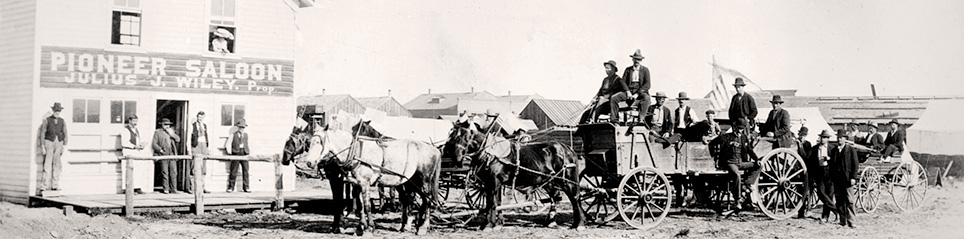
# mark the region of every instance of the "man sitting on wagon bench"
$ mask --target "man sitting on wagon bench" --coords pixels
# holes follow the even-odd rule
[[[736,202],[735,207],[737,211],[742,210],[742,205],[744,202],[741,192],[741,188],[744,184],[749,185],[757,180],[762,170],[757,156],[754,152],[748,137],[744,132],[748,124],[747,119],[741,118],[734,121],[735,130],[721,136],[717,140],[713,140],[713,144],[720,144],[710,147],[719,149],[719,153],[718,158],[720,167],[728,171],[731,177],[735,178],[731,192]],[[749,174],[747,180],[743,182],[740,170],[746,170]],[[756,195],[755,191],[751,195]]]

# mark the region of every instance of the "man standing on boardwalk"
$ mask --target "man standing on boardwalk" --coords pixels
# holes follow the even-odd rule
[[[854,209],[855,189],[857,175],[858,161],[858,157],[856,149],[851,146],[852,142],[848,139],[849,136],[846,130],[840,129],[837,134],[838,138],[838,146],[832,150],[830,157],[831,177],[836,197],[836,203],[838,215],[840,219],[840,225],[855,228],[853,224]]]
[[[251,152],[248,143],[248,135],[245,131],[247,125],[244,119],[242,119],[236,123],[237,131],[230,137],[227,143],[229,147],[226,147],[229,155],[247,155]],[[232,160],[231,162],[227,188],[226,192],[231,193],[235,189],[238,166],[240,166],[242,171],[242,191],[246,193],[250,193],[249,188],[250,184],[249,179],[249,162],[247,161]]]
[[[127,118],[127,123],[124,128],[119,134],[120,135],[122,148],[121,152],[123,156],[144,156],[144,144],[137,128],[138,122],[138,118],[136,115],[132,115]],[[153,175],[154,168],[152,161],[142,160],[126,160],[122,163],[132,163],[134,172],[132,185],[136,193],[144,193],[144,189],[154,187],[146,183],[143,179],[150,177],[147,175]]]
[[[152,147],[154,151],[153,156],[162,156],[175,155],[176,143],[179,143],[181,139],[174,131],[171,126],[173,124],[168,118],[162,118],[160,122],[161,127],[156,130],[153,136]],[[163,193],[168,194],[173,193],[177,193],[177,160],[161,160],[161,170]]]
[[[191,137],[189,138],[191,147],[188,148],[188,153],[193,156],[198,155],[209,155],[208,145],[209,147],[209,139],[207,131],[207,126],[203,121],[205,117],[205,111],[199,111],[196,117],[197,117],[196,122],[192,123],[191,132]],[[194,167],[199,166],[194,164],[194,160],[187,160],[186,165],[190,166],[185,168],[191,171],[186,173],[191,177],[184,177],[188,180],[187,184],[189,185],[188,192],[189,193],[193,192],[190,190],[197,190],[196,187],[194,178],[199,176],[194,174]],[[202,165],[200,165],[202,174],[202,179],[206,173],[206,160],[202,160]],[[206,188],[201,190],[205,193],[211,193]]]
[[[44,157],[43,166],[42,183],[40,187],[40,191],[44,191],[48,189],[48,185],[54,191],[59,191],[59,182],[62,166],[61,156],[67,143],[67,127],[64,119],[59,116],[63,108],[59,102],[55,102],[52,108],[52,115],[44,119],[41,124],[38,142]]]

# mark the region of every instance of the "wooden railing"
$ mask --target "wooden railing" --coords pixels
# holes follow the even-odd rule
[[[201,165],[203,164],[204,160],[233,161],[254,161],[273,162],[275,170],[275,189],[276,193],[273,205],[273,210],[281,210],[284,206],[283,181],[283,174],[280,157],[277,153],[272,155],[258,155],[236,156],[210,155],[197,155],[193,156],[187,155],[163,156],[120,156],[120,160],[126,160],[125,175],[125,205],[124,212],[125,216],[132,216],[134,209],[134,202],[133,167],[132,160],[148,160],[152,161],[163,160],[193,160],[195,166],[193,167],[194,181],[194,187],[193,191],[195,199],[193,210],[198,216],[204,212],[204,179]]]

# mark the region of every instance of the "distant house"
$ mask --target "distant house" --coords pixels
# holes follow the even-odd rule
[[[578,101],[570,100],[537,99],[533,99],[519,114],[520,118],[525,119],[532,120],[539,129],[546,129],[557,125],[570,126],[578,125],[578,121],[585,106]]]
[[[313,113],[324,114],[324,122],[330,122],[330,117],[341,111],[352,114],[364,114],[366,110],[366,107],[349,95],[343,94],[341,95],[327,95],[305,96],[299,97],[297,100],[297,105],[302,106],[307,106]]]
[[[374,109],[381,111],[386,112],[387,116],[402,117],[412,117],[412,114],[400,103],[391,96],[387,96],[383,97],[369,97],[357,98],[357,101],[367,108]]]
[[[504,106],[498,101],[496,96],[486,91],[480,92],[450,93],[433,94],[431,93],[419,95],[403,105],[415,118],[436,118],[442,115],[457,115],[464,111],[471,113],[485,113],[486,108],[494,108],[500,111]]]

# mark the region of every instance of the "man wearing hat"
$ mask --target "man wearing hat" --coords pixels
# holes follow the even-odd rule
[[[746,119],[748,123],[747,128],[750,129],[756,124],[755,119],[758,113],[756,104],[752,96],[745,93],[744,89],[745,83],[743,78],[736,78],[733,85],[738,93],[732,97],[729,109],[728,116],[732,123],[739,119]]]
[[[708,144],[712,140],[722,134],[722,131],[719,124],[713,120],[717,112],[711,109],[704,112],[707,119],[698,123],[696,129],[699,129],[700,131],[705,130],[701,136],[703,144]]]
[[[884,150],[885,145],[883,136],[877,133],[878,131],[878,127],[873,121],[867,123],[868,127],[868,136],[864,138],[864,139],[860,141],[862,145],[866,146],[876,151]]]
[[[797,218],[805,218],[806,214],[810,207],[809,203],[811,195],[811,191],[815,192],[818,198],[823,204],[820,223],[829,222],[829,216],[831,212],[836,212],[836,209],[833,197],[833,186],[829,176],[830,172],[829,162],[830,158],[829,154],[830,150],[829,138],[832,136],[828,130],[824,130],[820,134],[817,144],[808,150],[807,156],[802,156],[808,170],[808,192],[803,195],[803,200],[804,204],[798,212]]]
[[[859,142],[861,138],[867,137],[865,133],[860,131],[859,128],[859,124],[856,119],[852,119],[850,123],[845,127],[848,131],[847,133],[848,135],[850,140],[854,142]]]
[[[127,117],[125,128],[119,132],[122,148],[121,153],[125,156],[145,156],[145,145],[139,133],[138,124],[138,117],[135,115],[131,115]],[[150,189],[154,187],[147,180],[143,180],[149,175],[153,175],[154,169],[153,162],[142,160],[123,161],[124,164],[131,162],[135,171],[132,184],[134,185],[133,190],[137,193],[144,193],[143,189]]]
[[[674,132],[685,135],[687,135],[687,129],[692,126],[699,121],[698,115],[693,108],[687,105],[689,99],[686,92],[679,92],[677,99],[679,103],[679,107],[674,111],[674,121],[675,127]]]
[[[166,118],[162,118],[159,123],[162,126],[154,132],[152,143],[153,155],[156,156],[175,155],[176,151],[176,144],[180,142],[180,137],[176,134],[172,128],[172,122]],[[161,160],[161,170],[163,193],[167,194],[172,193],[177,193],[176,188],[178,184],[177,163],[170,160]]]
[[[631,57],[633,61],[633,65],[626,68],[623,74],[623,80],[626,81],[630,91],[636,95],[636,102],[638,110],[648,109],[651,103],[649,91],[651,87],[651,82],[650,73],[647,67],[641,65],[641,62],[644,58],[641,53],[641,49],[637,49]]]
[[[667,97],[664,92],[657,92],[654,98],[656,98],[656,103],[648,108],[647,112],[646,121],[651,131],[659,132],[662,137],[667,138],[673,134],[674,126],[673,119],[670,111],[667,107],[663,105]]]
[[[882,153],[884,163],[885,162],[889,162],[891,157],[895,155],[899,155],[903,152],[906,141],[906,133],[904,130],[900,129],[900,125],[898,119],[893,119],[888,123],[889,131],[887,137],[884,141],[884,149]]]
[[[615,61],[611,60],[603,63],[606,71],[607,75],[602,81],[602,85],[594,99],[595,109],[591,119],[597,120],[599,115],[605,112],[609,112],[610,120],[614,122],[619,122],[618,111],[620,102],[625,102],[629,100],[631,93],[624,80],[619,77],[616,73],[618,69]]]
[[[809,128],[805,126],[801,126],[797,134],[797,138],[796,142],[798,147],[798,152],[802,158],[806,159],[807,158],[812,147],[812,143],[805,138],[809,135]]]
[[[842,129],[837,131],[838,143],[837,147],[830,151],[830,170],[832,183],[834,188],[838,215],[840,219],[840,225],[854,228],[853,221],[854,210],[855,188],[858,169],[859,159],[857,154],[857,150],[853,147],[846,130]]]
[[[777,144],[774,145],[774,148],[783,147],[790,147],[793,143],[793,139],[790,127],[790,116],[789,112],[782,108],[783,101],[781,95],[774,95],[771,101],[770,101],[773,108],[769,113],[767,119],[761,128],[761,133],[765,134],[768,137],[772,137],[777,140]]]
[[[744,201],[740,192],[742,187],[748,186],[757,180],[763,168],[759,165],[759,159],[753,150],[753,146],[745,132],[748,122],[744,119],[736,119],[734,126],[735,130],[725,134],[712,141],[710,147],[718,150],[718,155],[714,155],[718,160],[720,167],[728,171],[730,176],[734,181],[731,191],[736,203],[736,209],[741,211]],[[741,170],[746,170],[749,174],[747,180],[743,182]],[[711,149],[711,153],[717,151]]]
[[[229,155],[249,155],[250,151],[248,140],[248,134],[244,131],[247,126],[245,119],[241,119],[236,124],[237,130],[229,139],[226,143],[229,147],[226,148]],[[233,160],[230,165],[228,183],[226,192],[230,193],[234,191],[235,187],[238,168],[240,165],[242,173],[242,191],[246,193],[250,193],[249,186],[250,186],[249,177],[249,161],[243,161]]]
[[[40,186],[41,191],[47,190],[49,185],[52,190],[59,190],[59,182],[62,166],[61,161],[61,157],[64,148],[67,144],[67,130],[65,120],[59,116],[63,108],[59,102],[55,102],[52,107],[52,115],[46,118],[42,121],[40,130],[38,136],[38,143],[44,158],[43,165],[42,182]]]

